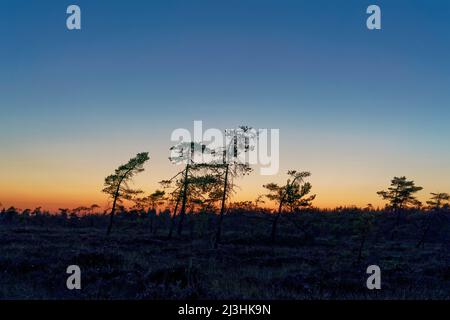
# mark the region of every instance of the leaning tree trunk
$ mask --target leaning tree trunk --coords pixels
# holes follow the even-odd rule
[[[426,219],[426,224],[424,229],[423,230],[422,235],[419,241],[416,245],[416,248],[420,248],[420,247],[424,248],[427,235],[428,235],[429,231],[431,228],[431,222],[432,216],[428,216],[424,218]]]
[[[152,209],[149,209],[149,213],[148,211],[150,218],[150,233],[153,234],[155,220],[156,218],[156,211],[153,205]]]
[[[220,242],[221,238],[222,223],[224,214],[226,197],[227,193],[228,186],[228,182],[229,164],[227,164],[226,167],[225,175],[224,180],[224,191],[222,197],[221,209],[220,211],[218,223],[217,227],[215,243],[214,244],[214,248],[217,248]]]
[[[282,212],[282,208],[288,195],[288,192],[292,186],[293,186],[297,179],[296,177],[289,185],[289,179],[286,185],[286,190],[281,194],[280,199],[279,205],[278,212],[273,221],[272,225],[271,238],[272,244],[275,242],[276,238],[276,233],[278,221],[280,217]]]
[[[279,206],[278,212],[275,217],[272,224],[271,239],[272,243],[274,243],[276,239],[276,233],[278,221],[280,217],[282,209],[282,207],[283,203],[281,199]]]
[[[178,226],[177,234],[180,235],[181,235],[182,231],[183,223],[185,215],[187,198],[188,178],[189,163],[188,165],[187,163],[186,168],[184,180],[183,194],[181,211],[180,212],[180,218]]]
[[[168,239],[171,239],[173,234],[173,231],[175,227],[175,222],[176,216],[178,209],[179,204],[181,197],[181,191],[177,198],[177,200],[172,217],[171,221],[170,226],[168,237]]]
[[[360,263],[362,259],[364,245],[366,241],[367,235],[366,231],[362,236],[359,248],[358,253],[357,263]]]
[[[395,222],[396,227],[399,227],[401,220],[402,216],[402,212],[403,208],[401,207],[398,208],[394,210],[396,210],[396,224]]]
[[[403,208],[402,207],[398,207],[394,209],[394,214],[396,215],[394,224],[392,228],[391,229],[390,240],[393,241],[396,235],[401,222]]]
[[[114,219],[114,215],[116,207],[117,200],[118,196],[118,192],[116,192],[114,199],[113,204],[110,215],[110,221],[108,226],[106,235],[107,235],[108,237],[111,232],[112,227]]]
[[[119,197],[120,188],[122,183],[127,175],[134,169],[132,168],[130,168],[121,178],[118,184],[114,194],[114,199],[113,204],[110,215],[110,220],[107,231],[106,235],[108,236],[110,233],[112,228],[114,217],[116,206],[117,201]]]

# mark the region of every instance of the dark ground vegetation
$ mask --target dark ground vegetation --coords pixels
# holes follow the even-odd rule
[[[276,242],[271,242],[271,213],[230,209],[223,219],[223,233],[220,245],[214,249],[214,237],[218,215],[205,213],[187,214],[182,234],[167,238],[171,222],[168,213],[118,212],[114,228],[109,236],[105,234],[109,215],[21,214],[11,210],[0,213],[0,299],[446,299],[450,298],[450,214],[449,210],[435,211],[405,210],[401,212],[375,211],[352,209],[342,209],[330,211],[306,210],[281,216]],[[73,264],[79,265],[82,272],[82,290],[66,290],[66,268]],[[366,268],[371,264],[379,265],[382,272],[382,289],[370,291],[366,287]]]

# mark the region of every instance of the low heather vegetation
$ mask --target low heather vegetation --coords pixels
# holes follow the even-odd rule
[[[168,237],[173,222],[168,211],[117,210],[115,218],[115,226],[108,237],[104,229],[109,223],[109,213],[53,214],[38,211],[20,213],[12,208],[0,213],[0,299],[185,299],[414,299],[418,298],[445,299],[450,297],[450,234],[449,211],[445,209],[426,211],[407,209],[395,212],[379,210],[344,208],[326,211],[307,209],[290,213],[282,212],[279,217],[277,239],[272,239],[273,214],[266,210],[250,208],[250,202],[230,206],[223,218],[223,231],[219,247],[215,248],[217,229],[220,217],[216,213],[206,212],[186,213],[183,231]],[[372,264],[379,265],[382,271],[382,290],[369,291],[366,287],[366,267]],[[66,290],[66,267],[73,264],[79,265],[82,271],[82,290]]]

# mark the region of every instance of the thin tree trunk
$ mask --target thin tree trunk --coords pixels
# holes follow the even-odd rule
[[[195,235],[195,223],[193,217],[192,218],[194,208],[191,208],[189,213],[188,214],[189,218],[190,218],[188,222],[189,222],[190,238],[192,240],[194,239]]]
[[[115,210],[116,206],[117,199],[118,197],[118,193],[116,193],[113,203],[113,204],[110,215],[110,221],[108,226],[106,235],[107,235],[108,237],[111,232],[112,227],[113,223]]]
[[[181,189],[178,195],[177,200],[172,217],[171,221],[170,228],[168,236],[168,239],[171,239],[173,234],[174,229],[176,224],[175,220],[177,215],[178,208],[181,198],[182,194],[182,190]]]
[[[221,208],[219,216],[219,219],[217,227],[216,236],[214,247],[215,248],[217,248],[219,244],[221,239],[221,235],[222,223],[224,214],[226,197],[227,193],[228,183],[229,163],[228,165],[227,163],[226,168],[224,180],[224,190],[222,198]]]
[[[154,215],[154,213],[153,209],[154,211],[153,207],[150,212],[150,233],[153,233]]]
[[[171,221],[168,237],[168,239],[171,239],[173,234],[173,231],[175,227],[175,221],[178,208],[180,200],[181,200],[181,192],[178,196],[175,208],[174,209],[173,215]]]
[[[135,168],[133,167],[134,168],[130,168],[121,178],[117,186],[114,196],[113,206],[111,210],[110,217],[110,223],[109,223],[106,235],[108,236],[109,235],[111,231],[114,218],[114,216],[117,200],[119,196],[120,187],[123,181],[128,174],[129,173]]]
[[[366,239],[366,234],[364,234],[361,240],[360,247],[359,245],[358,257],[357,261],[359,264],[360,260],[361,262],[363,249]]]
[[[425,244],[426,238],[431,227],[431,217],[428,217],[427,222],[422,234],[421,238],[418,243],[417,242],[416,248],[420,248],[420,247],[424,248]]]
[[[402,208],[398,208],[397,210],[396,208],[397,213],[396,218],[396,227],[398,227],[400,225],[401,217]]]
[[[296,182],[297,178],[296,178],[289,184],[288,182],[286,185],[286,189],[284,193],[284,194],[281,195],[280,200],[278,211],[278,212],[273,221],[272,226],[271,237],[272,243],[274,243],[276,239],[276,232],[278,221],[281,215],[282,209],[284,203],[288,193],[292,185]]]
[[[185,215],[187,198],[188,178],[189,163],[188,165],[187,163],[186,168],[184,180],[183,194],[181,211],[180,212],[180,218],[178,226],[177,234],[180,235],[181,235],[182,231],[183,223]]]
[[[278,212],[274,219],[272,224],[271,239],[272,243],[274,243],[276,239],[276,231],[279,218],[281,214],[282,208],[282,201],[284,200],[280,200],[280,202]]]
[[[396,235],[398,229],[400,225],[402,214],[403,207],[399,207],[394,209],[396,211],[394,211],[396,215],[396,220],[394,225],[391,231],[390,240],[393,241]]]

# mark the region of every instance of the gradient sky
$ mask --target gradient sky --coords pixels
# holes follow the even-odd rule
[[[261,0],[121,1],[80,0],[76,1],[47,1],[1,0],[0,9],[0,201],[4,206],[31,207],[42,206],[52,210],[95,203],[106,205],[107,199],[101,192],[104,177],[139,151],[149,151],[151,159],[144,172],[136,180],[136,185],[149,192],[158,187],[157,182],[168,177],[178,169],[167,161],[171,131],[180,127],[192,130],[194,120],[203,120],[205,127],[223,129],[245,124],[258,128],[280,128],[280,172],[278,176],[260,176],[258,170],[238,183],[241,188],[235,200],[252,199],[265,192],[261,185],[272,181],[283,182],[287,169],[310,170],[316,206],[331,207],[339,205],[382,205],[375,192],[387,187],[393,175],[405,175],[424,187],[419,199],[425,200],[430,192],[450,192],[450,1],[401,0],[391,1],[322,0],[308,1]],[[366,27],[366,7],[377,3],[382,9],[382,31],[369,31]],[[77,3],[82,9],[82,31],[66,30],[66,7]]]

